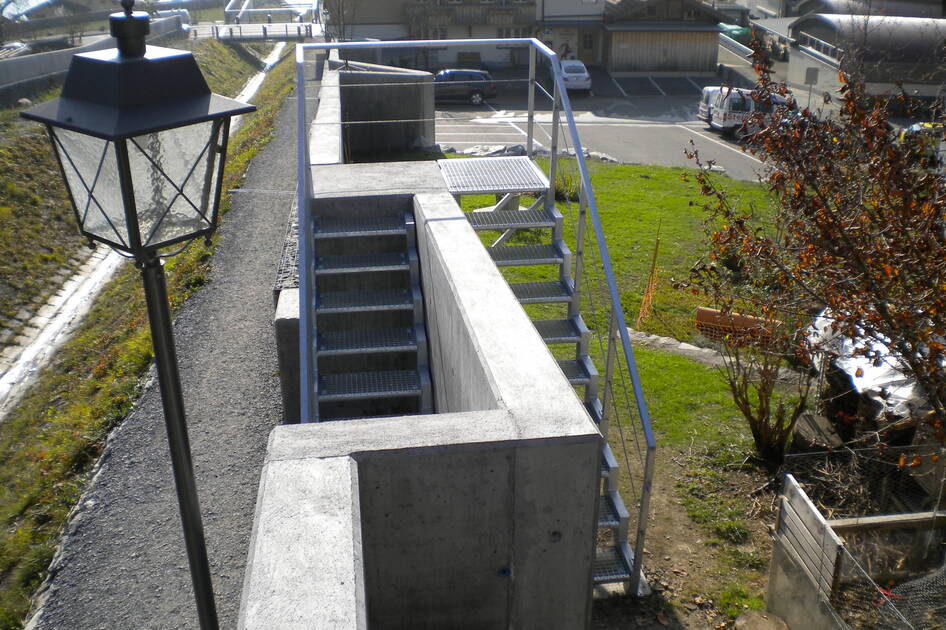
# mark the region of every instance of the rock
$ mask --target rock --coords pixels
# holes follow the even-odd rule
[[[789,630],[788,625],[773,613],[752,610],[744,613],[737,618],[734,626],[735,630]]]
[[[17,107],[24,108],[32,107],[33,103],[30,99],[26,98],[21,98],[16,101]]]

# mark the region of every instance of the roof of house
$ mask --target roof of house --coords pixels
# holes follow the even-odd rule
[[[790,31],[793,37],[811,27],[827,28],[837,34],[835,41],[842,49],[857,50],[862,60],[869,61],[907,62],[914,61],[922,63],[942,59],[946,42],[946,19],[895,16],[818,14],[812,14],[800,18],[791,24]]]
[[[926,17],[936,18],[944,16],[944,7],[940,0],[802,0],[797,5],[797,15],[805,15],[813,13],[832,14],[888,15],[891,16]]]

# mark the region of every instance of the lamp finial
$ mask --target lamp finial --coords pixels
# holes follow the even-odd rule
[[[145,12],[137,12],[133,11],[135,0],[120,0],[120,4],[125,13],[112,13],[109,18],[111,35],[116,38],[118,48],[122,57],[129,58],[135,58],[142,57],[146,51],[146,43],[145,38],[149,31],[149,15]]]

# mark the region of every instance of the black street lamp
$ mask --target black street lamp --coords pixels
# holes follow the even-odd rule
[[[253,106],[211,93],[191,52],[145,46],[150,23],[146,12],[133,12],[134,0],[121,0],[124,12],[110,15],[110,31],[117,41],[117,48],[73,56],[60,97],[22,112],[23,117],[45,124],[68,189],[81,233],[91,241],[100,241],[132,257],[142,273],[177,494],[201,628],[217,630],[218,624],[192,462],[161,256],[174,255],[165,249],[201,237],[208,239],[216,228],[230,117],[256,110]]]

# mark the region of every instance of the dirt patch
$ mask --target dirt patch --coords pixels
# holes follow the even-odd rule
[[[701,482],[693,474],[708,465],[708,457],[665,447],[658,449],[657,466],[644,561],[645,575],[655,594],[640,600],[624,597],[597,600],[594,605],[592,627],[598,630],[620,630],[637,627],[645,630],[727,628],[734,625],[734,616],[747,609],[761,607],[767,579],[768,560],[771,547],[766,525],[774,521],[775,492],[765,474],[757,469],[740,465],[714,465],[712,491],[719,502],[734,501],[744,506],[744,517],[740,521],[748,531],[745,539],[738,543],[722,540],[709,524],[697,524],[687,513],[684,503],[685,489]]]

